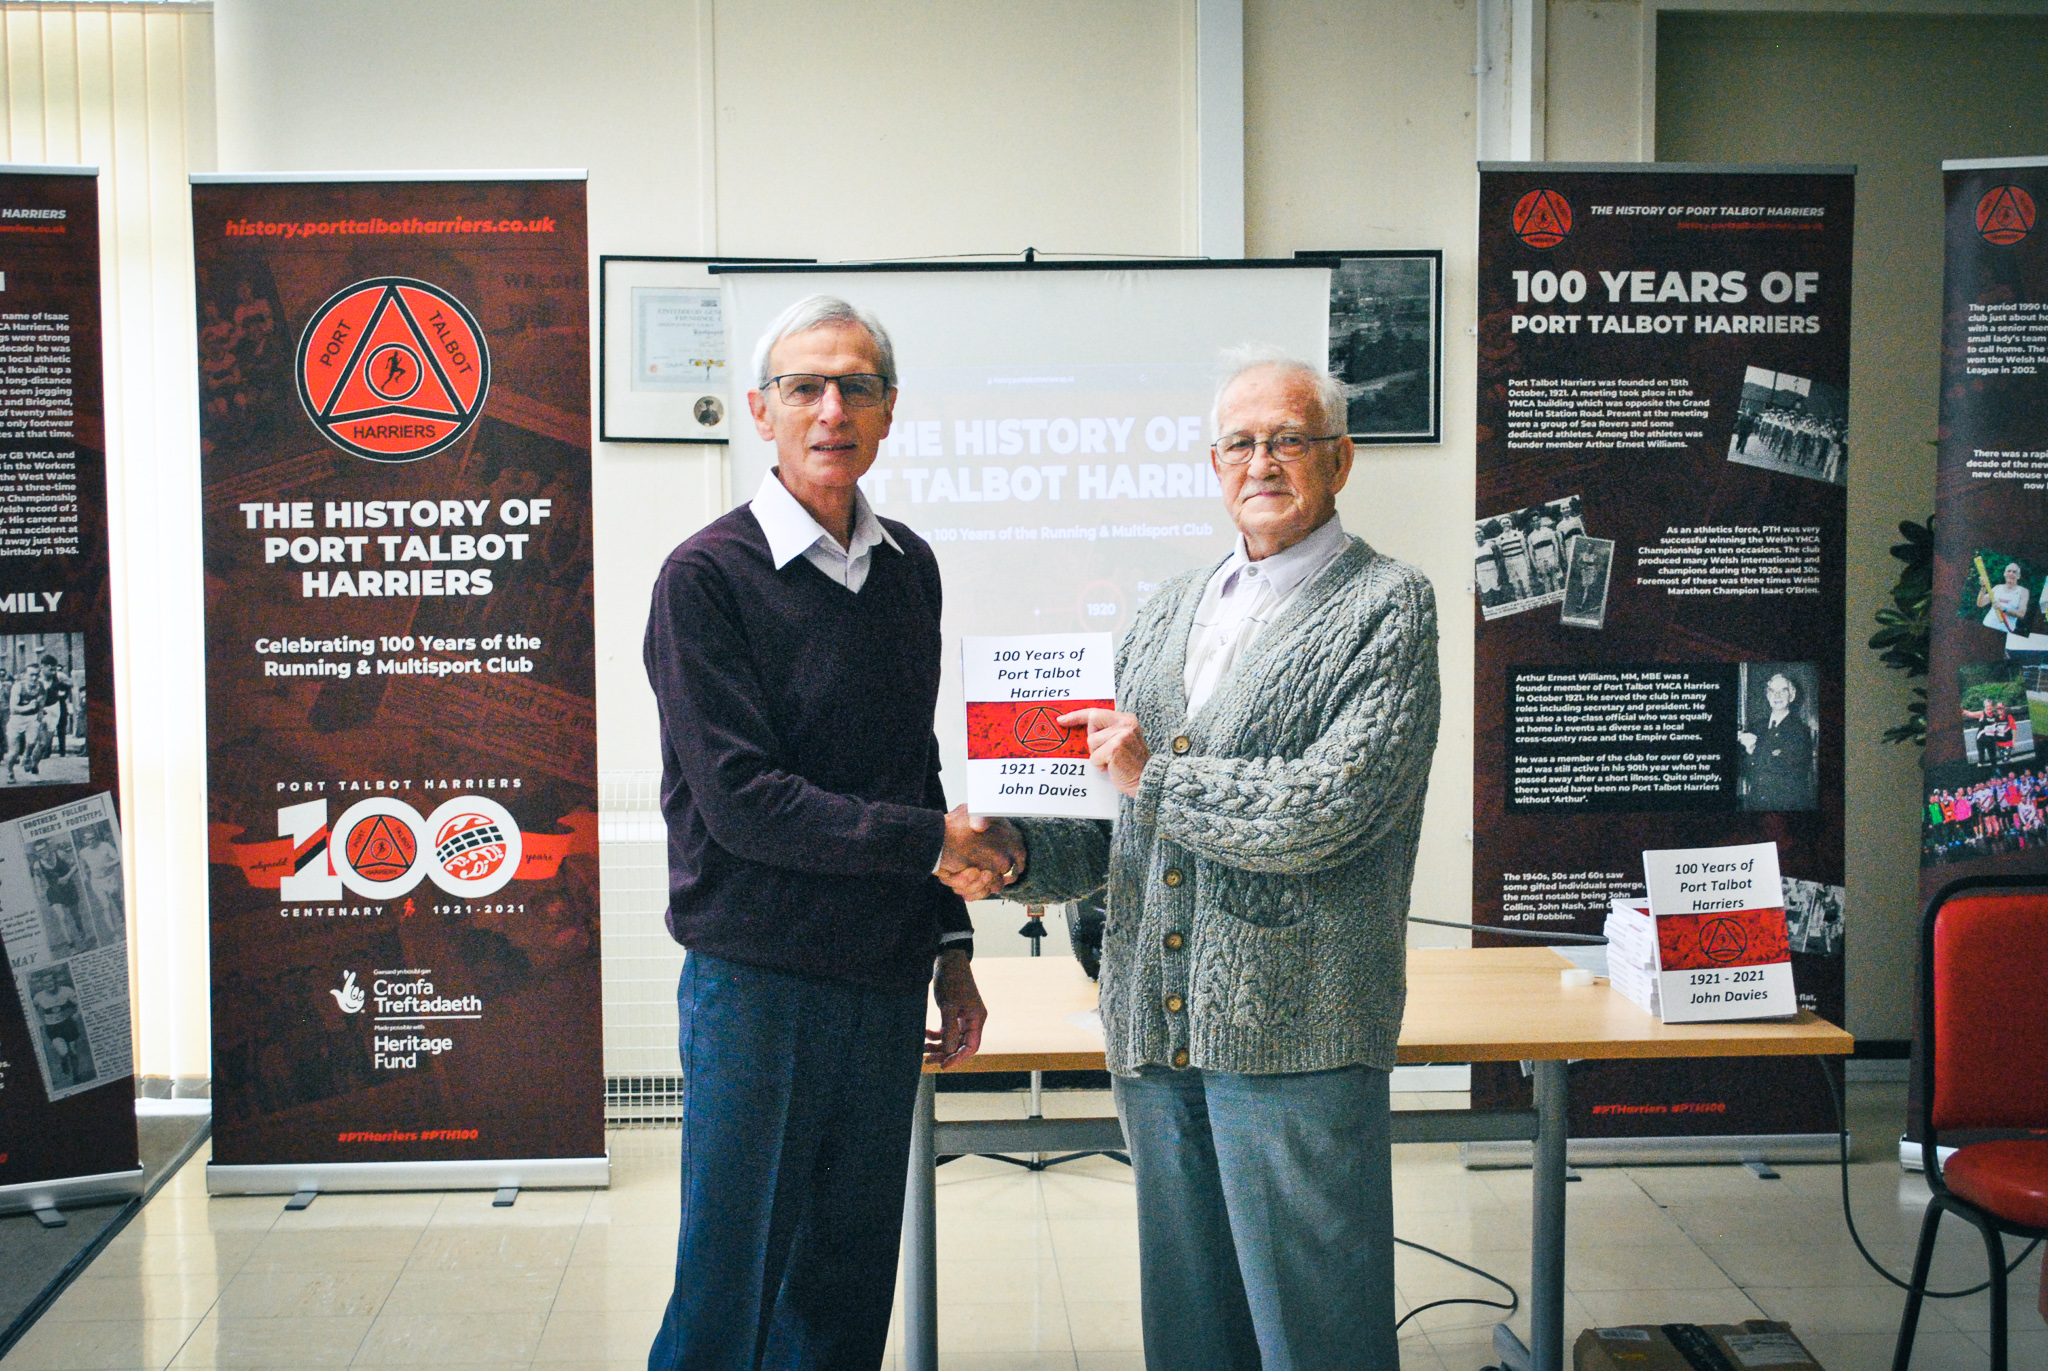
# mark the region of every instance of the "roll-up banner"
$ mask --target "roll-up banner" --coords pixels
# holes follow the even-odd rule
[[[1844,861],[1842,797],[1844,581],[1853,167],[1484,164],[1481,168],[1477,501],[1474,524],[1476,620],[1474,922],[1522,931],[1600,933],[1612,896],[1642,894],[1644,850],[1776,842],[1799,1005],[1839,1024],[1843,1018]],[[1755,1139],[1774,1136],[1782,1156],[1834,1126],[1811,1065],[1786,1059],[1581,1063],[1572,1070],[1573,1139],[1684,1139],[1684,1149],[1754,1154]],[[1528,1089],[1513,1065],[1474,1066],[1474,1106],[1526,1103]]]
[[[4,753],[0,753],[0,933],[11,974],[0,994],[0,1212],[140,1193],[142,1180],[134,1115],[134,1083],[112,654],[96,168],[0,166],[0,712],[5,718]]]
[[[586,200],[583,172],[194,177],[206,587],[214,1093],[214,1192],[605,1184],[596,828]]]
[[[2048,680],[2048,622],[2042,601],[2048,592],[2048,241],[2039,210],[2048,204],[2048,158],[1945,161],[1946,217],[1945,317],[1940,408],[1922,860],[1923,898],[1956,877],[2048,871]]]
[[[2042,604],[2048,596],[2048,250],[2039,211],[2048,203],[2048,157],[1946,160],[1944,305],[1922,823],[1921,894],[1925,901],[1954,879],[2048,872],[2048,619]],[[1918,1108],[1924,1065],[1917,1044],[1903,1164],[1920,1167]],[[1962,1144],[2005,1135],[1967,1131],[1944,1142]]]

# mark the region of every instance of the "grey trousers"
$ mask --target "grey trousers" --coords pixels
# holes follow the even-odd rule
[[[1113,1082],[1137,1185],[1145,1358],[1149,1371],[1326,1371],[1397,1371],[1388,1073],[1357,1065],[1328,1072],[1258,1075],[1155,1068]]]

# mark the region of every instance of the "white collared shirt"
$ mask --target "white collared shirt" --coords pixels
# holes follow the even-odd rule
[[[1187,648],[1187,662],[1184,680],[1189,718],[1199,711],[1255,641],[1262,629],[1284,611],[1305,584],[1339,555],[1348,543],[1339,517],[1334,515],[1297,544],[1257,561],[1250,560],[1243,535],[1239,534],[1232,555],[1213,573],[1197,606]]]
[[[835,582],[858,594],[870,571],[872,549],[885,543],[900,554],[902,550],[875,515],[861,490],[855,488],[853,528],[850,544],[843,548],[783,485],[774,469],[765,476],[749,507],[765,535],[777,571],[800,555]]]

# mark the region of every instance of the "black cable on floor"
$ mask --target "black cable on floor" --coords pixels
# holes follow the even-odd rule
[[[1856,1249],[1870,1267],[1897,1288],[1910,1291],[1910,1282],[1897,1277],[1878,1262],[1866,1247],[1855,1225],[1850,1201],[1849,1180],[1848,1134],[1844,1105],[1826,1058],[1816,1056],[1811,1058],[1823,1074],[1828,1094],[1837,1121],[1842,1204],[1845,1220]],[[1963,1290],[1945,1292],[1928,1289],[1923,1292],[1926,1298],[1941,1299],[1961,1298],[1987,1290],[1992,1282],[1988,1280]],[[2009,1276],[2040,1246],[2041,1239],[2034,1239],[2005,1270]]]
[[[1510,1319],[1519,1309],[1519,1294],[1511,1284],[1488,1272],[1424,1245],[1395,1237],[1396,1244],[1430,1255],[1499,1286],[1510,1295],[1510,1304],[1473,1297],[1462,1297],[1441,1299],[1417,1306],[1397,1321],[1396,1331],[1421,1312],[1438,1307],[1469,1304],[1504,1310]]]

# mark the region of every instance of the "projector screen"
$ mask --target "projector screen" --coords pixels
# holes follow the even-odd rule
[[[964,635],[1107,632],[1119,641],[1133,614],[1163,580],[1222,559],[1235,539],[1208,458],[1208,416],[1225,348],[1270,344],[1322,367],[1328,351],[1329,265],[1290,263],[866,268],[715,268],[723,288],[736,407],[753,382],[752,350],[770,322],[791,303],[814,292],[841,296],[878,318],[893,340],[901,382],[891,433],[863,486],[878,514],[905,523],[933,546],[944,578],[946,648],[937,727],[949,797],[964,800],[965,745],[958,644]],[[776,457],[745,416],[735,414],[731,439],[731,500],[749,502]]]

